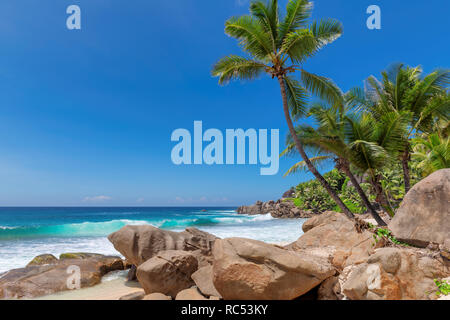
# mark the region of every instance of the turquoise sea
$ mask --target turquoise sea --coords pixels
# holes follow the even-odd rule
[[[50,253],[57,256],[64,252],[92,252],[106,254],[118,254],[105,236],[128,224],[133,225],[146,224],[173,231],[181,231],[188,227],[195,227],[213,234],[219,237],[245,237],[275,243],[295,241],[302,233],[301,227],[303,219],[288,220],[271,218],[270,214],[254,216],[244,215],[238,215],[234,208],[152,207],[91,207],[62,207],[40,208],[23,207],[17,208],[5,207],[0,209],[0,273],[15,268],[23,267],[36,255]]]

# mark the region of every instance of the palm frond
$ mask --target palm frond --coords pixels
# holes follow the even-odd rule
[[[219,84],[225,84],[230,81],[238,79],[243,80],[253,80],[258,77],[265,71],[266,65],[260,62],[235,55],[230,55],[219,60],[213,67],[212,71],[212,75],[219,78]]]
[[[280,47],[284,41],[286,36],[291,32],[301,27],[306,26],[307,21],[311,15],[313,7],[313,3],[308,0],[290,0],[287,5],[287,12],[285,17],[279,26],[278,31],[278,47]]]
[[[288,101],[289,108],[293,117],[297,118],[304,115],[305,113],[308,96],[307,92],[301,85],[298,81],[291,77],[285,75],[284,79]]]
[[[376,143],[387,151],[391,156],[395,157],[400,153],[404,151],[406,143],[405,137],[407,130],[407,126],[410,121],[411,116],[410,112],[403,111],[399,113],[395,112],[390,112],[385,114],[374,124],[373,135],[373,139]]]
[[[354,111],[356,113],[363,111],[368,111],[372,109],[373,107],[374,102],[370,100],[369,99],[366,95],[366,94],[365,90],[359,87],[353,87],[355,88],[351,88],[348,92],[344,94],[344,98],[345,102],[349,109]]]
[[[258,19],[248,15],[245,15],[240,17],[231,17],[225,24],[225,33],[239,40],[239,44],[243,47],[243,49],[258,59],[264,60],[265,59],[272,54],[272,43],[269,35],[264,29]]]
[[[250,9],[251,14],[257,18],[260,22],[266,32],[270,34],[272,45],[272,51],[275,52],[277,51],[277,41],[278,33],[279,15],[278,0],[270,0],[267,4],[260,0],[251,2]]]
[[[295,174],[296,173],[307,170],[307,166],[305,161],[300,161],[292,166],[284,175],[284,177]],[[332,156],[326,155],[322,156],[311,157],[310,159],[309,159],[315,167],[318,167],[328,160],[332,159]]]
[[[301,73],[301,78],[302,82],[309,92],[328,102],[331,105],[335,107],[342,106],[344,102],[343,95],[340,89],[328,78],[311,73],[308,72],[302,68]]]
[[[314,35],[310,30],[306,29],[301,29],[289,33],[285,38],[280,50],[280,54],[286,53],[294,63],[300,63],[312,55],[317,51],[318,47],[318,42]]]
[[[337,20],[333,19],[327,19],[325,20],[320,20],[319,22],[315,21],[312,24],[309,29],[317,40],[320,48],[334,41],[341,36],[343,32],[343,28],[342,23]]]

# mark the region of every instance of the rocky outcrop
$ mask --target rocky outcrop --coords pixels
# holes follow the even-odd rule
[[[308,218],[314,215],[311,212],[302,210],[299,208],[291,201],[283,199],[276,201],[271,201],[265,202],[257,201],[254,205],[248,206],[242,206],[237,209],[237,213],[240,214],[256,215],[261,214],[268,214],[270,213],[272,217],[277,218]]]
[[[221,298],[221,296],[214,286],[213,279],[213,266],[209,265],[198,269],[193,275],[192,273],[192,278],[194,281],[196,285],[202,294],[206,296],[213,296]]]
[[[190,252],[197,257],[201,266],[209,264],[212,260],[211,252],[212,246],[217,237],[205,232],[199,230],[195,228],[188,228],[182,232],[175,232],[164,230],[148,225],[143,225],[139,226],[126,226],[108,236],[108,238],[118,252],[119,251],[132,264],[138,266],[153,257],[161,251],[170,250],[181,250]]]
[[[438,255],[434,256],[425,250],[421,250],[409,248],[382,248],[376,250],[376,253],[370,256],[366,262],[356,266],[349,266],[340,277],[342,283],[342,292],[348,298],[354,300],[421,300],[437,299],[436,292],[437,288],[433,279],[441,279],[450,276],[450,264],[442,260]]]
[[[285,248],[301,253],[305,252],[324,256],[329,258],[332,263],[339,271],[349,265],[363,263],[374,251],[374,245],[373,234],[366,230],[358,232],[355,227],[355,223],[343,214],[329,211],[308,220],[303,224],[302,228],[305,233],[295,242]]]
[[[395,236],[402,241],[418,246],[425,247],[430,243],[443,244],[445,240],[450,238],[450,169],[445,169],[435,172],[415,185],[408,193],[401,204],[389,226]]]
[[[324,280],[335,274],[335,269],[326,259],[306,253],[299,254],[281,247],[254,240],[239,238],[228,238],[230,239],[217,240],[214,246],[213,282],[215,287],[225,300],[288,300],[296,298],[302,295],[318,285]]]
[[[124,265],[122,259],[118,257],[108,256],[96,255],[82,259],[66,259],[54,261],[52,258],[52,264],[38,265],[30,265],[24,268],[10,270],[0,278],[0,299],[32,298],[72,289],[71,284],[76,285],[76,282],[69,283],[75,269],[79,267],[80,275],[80,281],[79,283],[81,288],[93,286],[100,283],[102,276],[111,271],[120,270],[124,270]]]
[[[194,255],[186,251],[174,250],[168,250],[166,251],[162,251],[145,262],[140,265],[137,269],[137,279],[145,291],[146,294],[157,293],[162,293],[174,297],[182,290],[192,287],[195,284],[191,277],[194,272],[198,270],[198,260]]]
[[[289,198],[293,198],[295,195],[295,188],[292,187],[292,188],[287,191],[283,193],[282,198],[282,199]]]

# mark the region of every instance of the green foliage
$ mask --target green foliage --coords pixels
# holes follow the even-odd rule
[[[388,241],[398,245],[406,246],[410,246],[409,245],[400,241],[394,237],[389,229],[383,228],[375,228],[375,226],[369,223],[369,227],[374,231],[373,237],[375,241],[374,245],[380,241],[382,239],[388,240]]]
[[[441,280],[435,279],[434,281],[438,289],[436,293],[437,296],[444,295],[449,295],[450,293],[450,283],[445,280],[439,281]]]
[[[414,152],[412,155],[413,159],[418,160],[418,166],[421,170],[424,177],[427,176],[436,171],[450,167],[450,137],[445,138],[441,137],[437,132],[429,135],[422,135],[422,137],[413,139],[413,148]]]
[[[392,234],[390,230],[382,228],[378,228],[373,236],[374,236],[375,242],[377,242],[382,238],[386,238],[393,242],[394,243],[400,245],[404,244],[403,243],[397,240]]]
[[[317,180],[313,180],[299,184],[296,188],[296,196],[293,201],[299,207],[305,210],[310,210],[314,212],[323,212],[329,210],[340,212],[340,208],[336,205],[334,201],[327,192]],[[355,213],[365,213],[365,208],[356,191],[352,186],[348,186],[348,178],[337,170],[335,169],[324,175],[324,177],[335,191],[336,191],[350,210]],[[369,185],[363,184],[366,189]]]

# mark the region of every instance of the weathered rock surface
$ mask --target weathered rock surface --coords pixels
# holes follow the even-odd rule
[[[129,270],[127,274],[127,280],[129,281],[133,281],[137,280],[136,274],[137,270],[137,267],[135,265],[131,265]]]
[[[27,266],[40,265],[46,265],[58,263],[58,258],[51,254],[44,254],[37,256],[31,261],[27,264]]]
[[[189,251],[197,257],[201,266],[209,264],[212,260],[211,252],[212,246],[217,237],[206,232],[201,231],[195,228],[188,228],[182,232],[175,232],[164,230],[147,225],[135,226],[128,225],[109,235],[108,238],[118,252],[119,251],[131,263],[138,266],[154,256],[160,251],[169,250],[178,250]]]
[[[443,244],[440,245],[440,253],[442,257],[450,261],[450,238],[448,239],[446,239]]]
[[[143,291],[140,291],[132,293],[126,295],[119,298],[119,300],[143,300],[144,296],[145,296],[145,292]]]
[[[220,298],[221,298],[221,296],[214,286],[213,279],[213,266],[209,265],[198,269],[193,275],[192,273],[192,278],[194,281],[196,285],[203,295],[208,296],[214,296]]]
[[[318,285],[324,280],[335,274],[335,269],[326,259],[306,253],[301,254],[259,241],[240,238],[228,238],[230,239],[217,240],[213,249],[214,260],[213,269],[213,281],[215,287],[225,300],[264,300],[268,299],[283,300],[288,300],[296,298],[302,295]]]
[[[16,269],[11,270],[0,277],[0,299],[32,298],[51,294],[62,291],[69,290],[68,284],[68,280],[72,274],[68,268],[72,266],[80,267],[80,288],[89,287],[100,283],[102,276],[108,272],[118,270],[124,270],[124,265],[122,259],[118,257],[96,255],[89,258],[81,259],[70,259],[58,260],[52,264],[40,265],[31,265],[24,268]]]
[[[271,201],[265,202],[257,201],[256,204],[249,206],[242,206],[237,209],[237,214],[246,214],[253,215],[266,214],[270,213],[272,217],[277,218],[308,218],[314,215],[311,212],[302,210],[299,208],[291,201],[281,199],[277,201]]]
[[[295,242],[285,247],[300,253],[307,252],[322,255],[329,258],[334,266],[340,271],[349,265],[362,263],[366,261],[370,254],[374,253],[374,245],[373,234],[366,230],[360,233],[356,230],[354,222],[348,218],[344,214],[329,211],[308,220],[303,224],[302,228],[305,233]]]
[[[186,251],[174,250],[168,250],[166,251],[162,251],[145,262],[140,265],[137,269],[137,279],[145,291],[146,294],[157,293],[162,293],[174,297],[182,290],[192,287],[195,284],[191,277],[194,272],[198,270],[198,260],[194,255]]]
[[[340,286],[339,279],[336,275],[327,279],[319,285],[318,294],[317,300],[342,300],[343,297],[340,292],[341,290]]]
[[[399,239],[403,241],[417,246],[426,247],[430,242],[439,244],[443,244],[445,240],[450,238],[450,169],[445,169],[435,172],[415,185],[408,193],[401,204],[389,226],[394,235]]]
[[[95,253],[75,252],[70,252],[66,253],[62,253],[59,257],[60,260],[71,259],[83,259],[96,258],[100,258],[104,257],[104,255]]]
[[[191,287],[193,288],[186,289],[179,292],[176,297],[175,300],[209,300],[201,294],[196,287]]]
[[[431,256],[429,251],[409,248],[382,248],[376,250],[376,253],[370,256],[366,263],[355,266],[348,266],[349,271],[345,270],[340,277],[342,283],[342,291],[345,296],[353,300],[423,300],[436,299],[437,297],[435,293],[437,289],[433,279],[441,279],[450,276],[450,264],[442,260],[439,255]]]
[[[143,300],[172,300],[172,298],[161,293],[153,293],[144,296]]]

